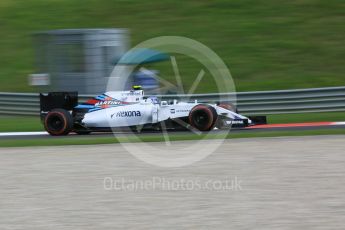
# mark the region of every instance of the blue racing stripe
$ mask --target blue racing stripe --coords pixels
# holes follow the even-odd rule
[[[97,107],[99,108],[94,108],[89,110],[89,112],[97,111],[103,109],[101,108]]]
[[[74,108],[86,108],[91,109],[95,107],[94,105],[79,105]]]

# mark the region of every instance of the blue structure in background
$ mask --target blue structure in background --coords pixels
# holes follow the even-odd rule
[[[145,64],[158,62],[167,60],[171,57],[165,53],[156,50],[145,48],[137,48],[139,49],[135,49],[131,50],[122,56],[120,59],[116,59],[113,64],[130,65],[140,65]]]
[[[167,54],[153,49],[141,48],[131,50],[125,54],[119,59],[115,59],[112,64],[125,65],[132,65],[141,66],[147,64],[159,62],[169,60],[170,56]],[[141,85],[143,89],[147,91],[154,90],[159,88],[159,80],[154,76],[158,75],[158,71],[145,69],[143,72],[140,68],[139,70],[133,73],[130,78],[127,82],[126,86],[129,90],[131,87],[131,85]]]
[[[143,72],[139,70],[138,72],[133,73],[133,85],[141,85],[144,90],[151,90],[155,89],[159,87],[159,82],[155,77],[158,73],[157,71],[153,70],[148,70],[153,74],[146,73],[148,72]]]

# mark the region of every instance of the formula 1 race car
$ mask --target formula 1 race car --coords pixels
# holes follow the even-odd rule
[[[104,132],[118,129],[123,130],[124,128],[137,131],[148,129],[153,130],[171,129],[176,130],[187,130],[210,131],[215,127],[219,128],[244,127],[259,123],[266,123],[266,117],[246,117],[239,114],[234,106],[230,103],[221,103],[213,104],[193,102],[161,101],[156,97],[152,96],[148,97],[144,97],[144,92],[139,86],[132,90],[126,91],[110,91],[90,99],[84,103],[78,104],[78,92],[53,92],[46,94],[40,94],[40,115],[46,131],[53,136],[66,135],[71,132],[79,134],[88,134],[91,132],[100,131]]]

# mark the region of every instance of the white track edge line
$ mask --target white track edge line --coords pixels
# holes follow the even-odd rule
[[[1,131],[0,136],[26,136],[41,135],[48,135],[48,133],[44,131],[39,131],[41,132],[2,132]]]

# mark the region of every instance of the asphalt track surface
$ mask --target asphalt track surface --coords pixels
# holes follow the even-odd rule
[[[302,131],[309,130],[332,129],[345,129],[345,122],[313,122],[309,123],[305,123],[283,124],[276,124],[251,127],[252,128],[245,128],[237,129],[233,128],[230,132],[237,133],[268,132],[273,131]],[[55,136],[53,137],[44,132],[20,132],[14,133],[8,132],[10,133],[0,133],[0,140],[13,139],[40,139],[59,138],[63,138],[67,136],[57,137]],[[155,135],[162,135],[162,132],[156,131],[144,131],[140,133],[126,132],[116,132],[112,133],[110,132],[106,133],[98,132],[94,132],[89,135],[79,135],[72,133],[67,137],[72,138],[79,138],[90,137],[90,135],[95,138],[102,137],[110,137],[115,135],[117,137],[132,135],[146,135],[150,136]],[[170,131],[167,133],[174,134],[185,135],[189,135],[193,132],[187,131]],[[211,132],[217,133],[222,132],[229,132],[229,130],[215,130]],[[331,123],[329,124],[323,124],[325,123]],[[337,124],[330,124],[335,123]]]
[[[119,144],[76,146],[15,148],[0,148],[0,229],[74,229],[262,229],[344,229],[345,217],[345,135],[323,136],[237,139],[225,140],[221,147],[208,157],[192,165],[178,168],[163,168],[150,165],[137,159],[129,153]],[[236,181],[236,186],[219,189],[219,185],[202,189],[183,190],[175,186],[163,189],[164,185],[182,180],[196,182]],[[189,145],[190,141],[176,141],[169,147],[162,143],[150,143],[160,151],[164,148],[184,148]],[[138,182],[152,181],[152,178],[160,178],[161,186],[140,188],[132,190],[134,184]],[[111,178],[125,186],[112,189],[104,185],[104,178]],[[204,149],[215,140],[209,140],[200,144]]]

